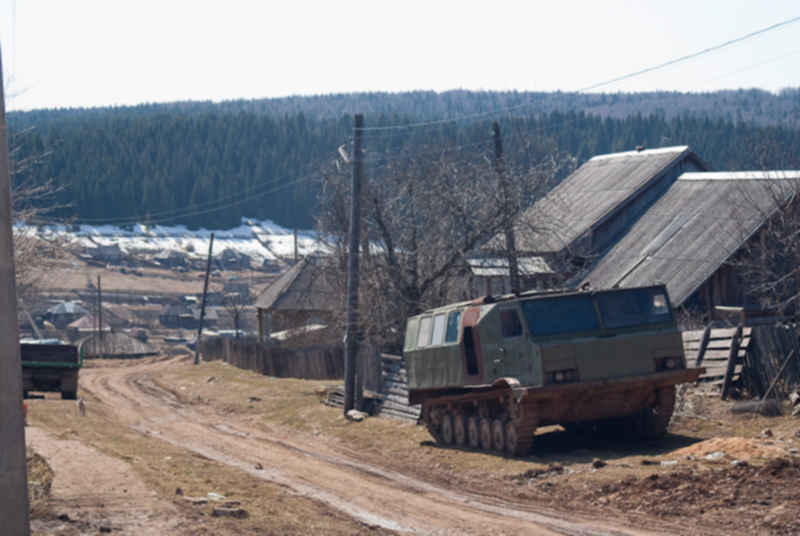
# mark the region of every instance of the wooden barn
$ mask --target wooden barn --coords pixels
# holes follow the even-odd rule
[[[756,241],[765,256],[772,249],[785,247],[766,229],[775,219],[787,217],[787,211],[794,211],[795,222],[800,222],[796,200],[800,189],[800,171],[770,171],[766,172],[692,172],[683,174],[668,190],[599,261],[582,281],[594,288],[629,287],[659,283],[666,284],[673,306],[683,306],[704,312],[709,319],[714,318],[716,306],[743,306],[752,312],[760,307],[746,291],[752,280],[747,277],[739,261],[744,250]],[[789,283],[797,294],[800,285],[800,277]]]
[[[600,255],[614,245],[637,220],[663,195],[682,173],[692,171],[705,171],[709,167],[687,146],[646,149],[595,156],[578,168],[543,198],[535,203],[518,217],[514,227],[519,259],[535,258],[538,265],[545,264],[550,272],[522,281],[522,291],[537,287],[537,283],[562,284],[589,265]],[[497,235],[484,249],[485,254],[498,256],[505,246],[504,235]]]

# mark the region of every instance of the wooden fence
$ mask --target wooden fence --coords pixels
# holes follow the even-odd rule
[[[205,360],[222,360],[236,367],[275,377],[288,377],[306,379],[342,379],[344,375],[344,360],[341,346],[317,346],[300,349],[290,349],[265,345],[251,338],[238,339],[232,338],[212,337],[201,340],[200,352]]]
[[[707,371],[699,377],[700,384],[712,388],[720,388],[723,399],[727,394],[727,387],[732,386],[738,391],[755,398],[763,396],[771,382],[781,373],[773,393],[780,399],[785,398],[792,391],[800,388],[800,341],[795,327],[760,325],[741,328],[725,328],[683,332],[684,348],[688,366],[703,366]],[[786,367],[780,372],[785,362]]]

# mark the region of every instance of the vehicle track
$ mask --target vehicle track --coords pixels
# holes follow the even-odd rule
[[[499,498],[448,489],[393,471],[374,466],[331,449],[316,438],[282,432],[272,435],[236,422],[236,416],[218,414],[212,406],[184,402],[179,394],[162,387],[154,380],[160,371],[180,364],[180,359],[141,362],[134,366],[86,368],[81,373],[81,386],[113,413],[120,422],[136,430],[242,471],[252,476],[283,485],[304,496],[316,499],[364,523],[397,531],[424,534],[515,534],[595,536],[654,534],[654,530],[642,531],[618,526],[604,519],[576,518],[573,514],[506,501]]]

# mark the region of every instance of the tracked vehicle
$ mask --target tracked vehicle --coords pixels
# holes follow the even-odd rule
[[[439,307],[408,319],[403,353],[408,375],[410,404],[422,404],[422,420],[438,443],[520,456],[530,451],[536,427],[555,424],[586,431],[624,430],[645,438],[663,437],[673,411],[676,384],[695,381],[703,369],[687,369],[681,339],[664,286],[594,291],[552,291],[486,298]]]

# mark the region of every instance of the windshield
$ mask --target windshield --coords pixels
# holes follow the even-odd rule
[[[664,290],[657,288],[636,289],[598,294],[596,297],[599,309],[605,326],[609,328],[618,328],[649,324],[658,324],[672,321],[672,317]]]
[[[529,300],[521,303],[531,336],[540,336],[564,333],[589,331],[599,329],[599,321],[590,295],[575,295]]]

